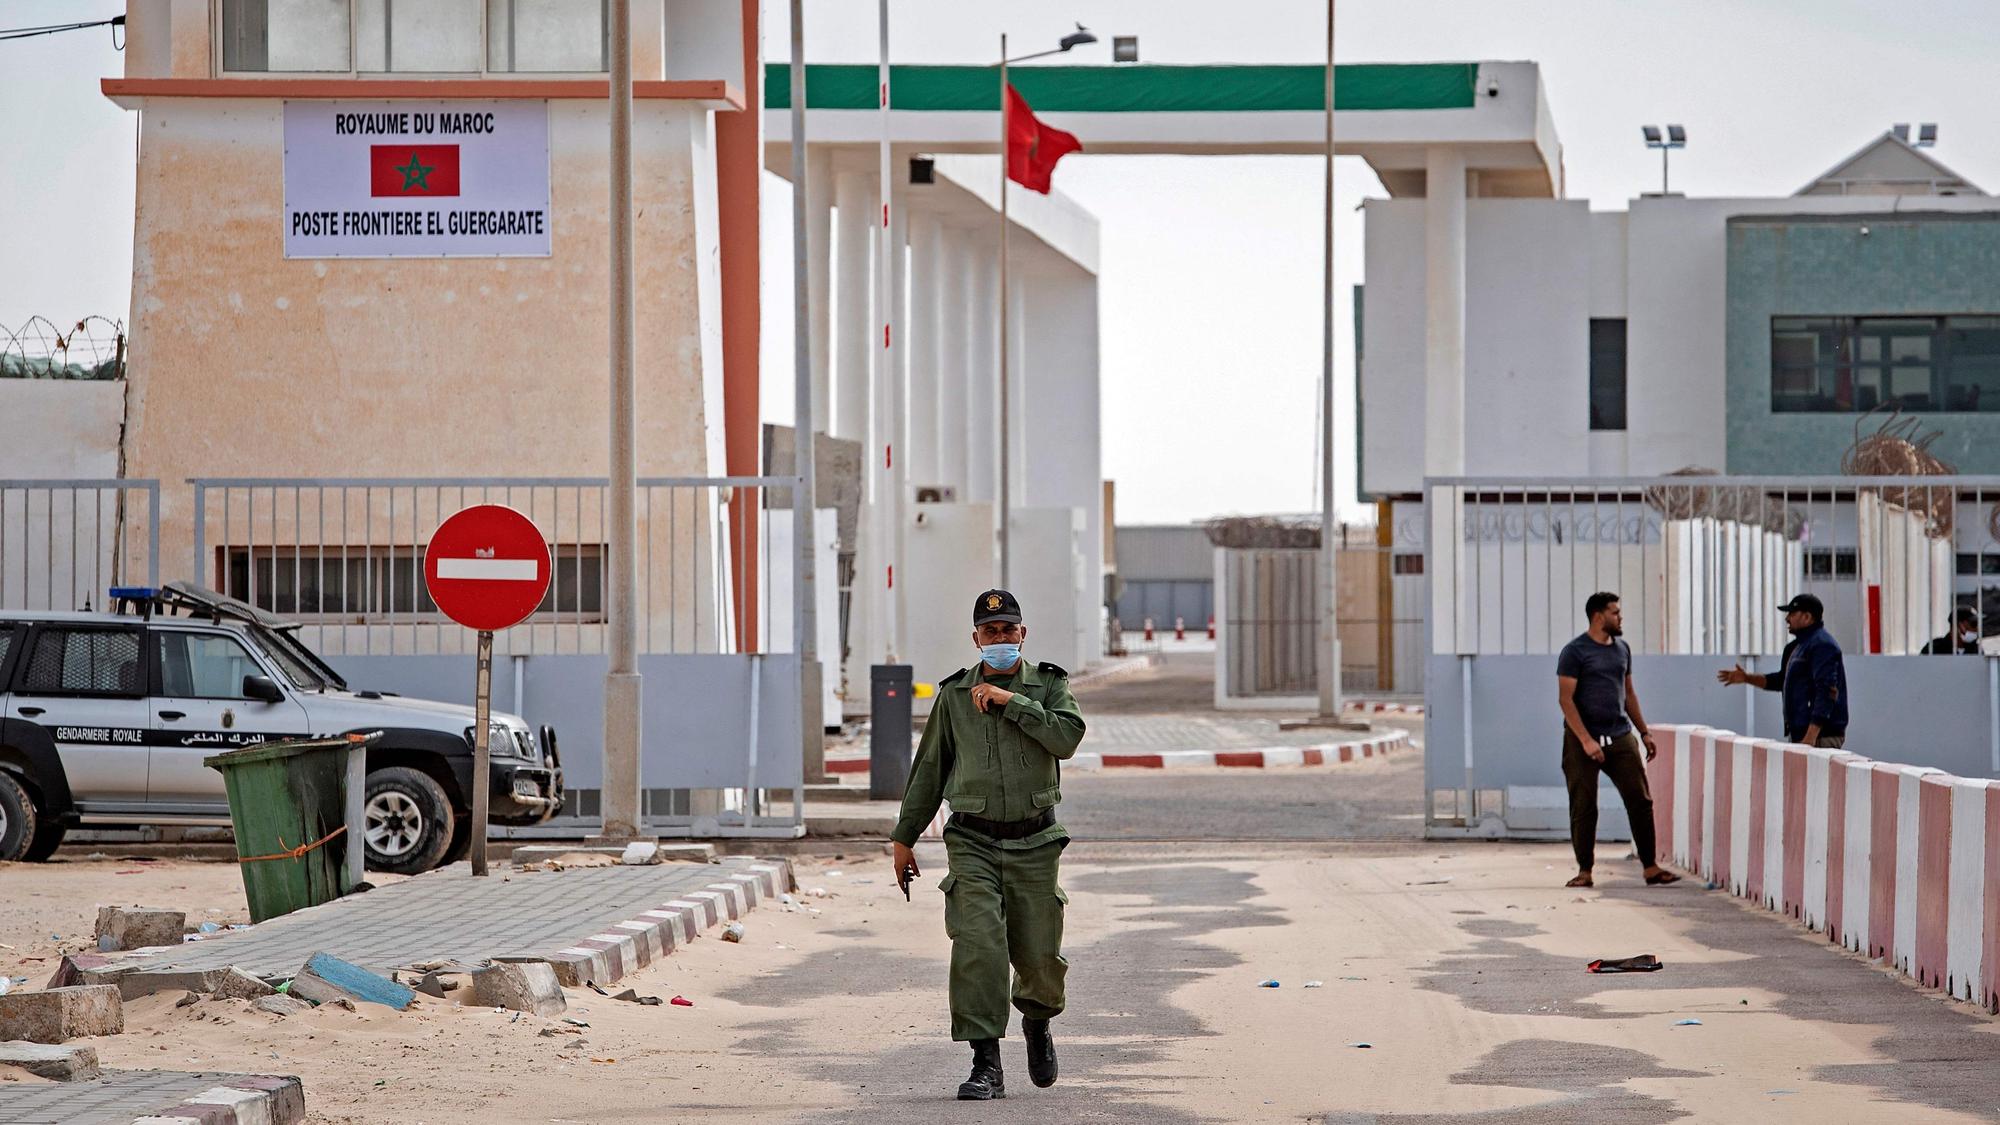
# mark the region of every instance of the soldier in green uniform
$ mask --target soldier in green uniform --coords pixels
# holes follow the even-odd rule
[[[945,897],[945,926],[953,945],[949,981],[952,1039],[971,1043],[975,1059],[969,1079],[957,1089],[961,1101],[1006,1097],[998,1042],[1006,1033],[1009,1000],[1021,1012],[1031,1080],[1039,1087],[1051,1086],[1057,1078],[1057,1059],[1048,1021],[1064,1010],[1066,962],[1060,952],[1066,896],[1057,883],[1060,854],[1070,838],[1053,814],[1060,799],[1059,762],[1073,756],[1086,730],[1063,668],[1051,663],[1027,664],[1020,651],[1027,634],[1017,600],[1006,590],[988,590],[975,599],[972,638],[982,661],[944,678],[924,730],[892,840],[898,878],[917,869],[912,847],[945,800],[953,810],[944,831],[949,870],[938,886]]]

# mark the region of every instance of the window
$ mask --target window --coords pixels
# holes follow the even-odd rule
[[[1858,552],[1852,548],[1815,548],[1805,550],[1803,559],[1805,575],[1810,578],[1854,577],[1858,575]]]
[[[325,617],[357,622],[413,615],[441,616],[424,583],[424,548],[356,548],[284,547],[228,550],[225,593],[270,612],[291,617]],[[604,548],[594,544],[552,546],[553,580],[536,613],[564,623],[601,620],[604,613]]]
[[[607,0],[222,0],[219,30],[224,73],[468,74],[529,72],[548,73],[599,73],[607,70]]]
[[[1917,412],[2000,412],[2000,316],[1965,315],[1912,317],[1778,317],[1772,319],[1772,412],[1864,412],[1886,405]]]
[[[1422,575],[1424,571],[1423,567],[1424,559],[1423,555],[1415,553],[1397,553],[1392,556],[1392,573],[1396,575]]]
[[[1960,576],[1991,576],[2000,575],[2000,553],[1983,553],[1961,552],[1956,555],[1956,573]],[[0,660],[4,660],[4,646],[0,646]]]
[[[162,630],[155,633],[162,694],[172,698],[233,700],[243,698],[242,684],[245,676],[265,674],[264,670],[241,644],[227,636]]]
[[[1589,392],[1590,429],[1594,431],[1624,431],[1627,427],[1627,321],[1623,318],[1594,318],[1590,321]]]
[[[36,639],[21,686],[25,694],[92,694],[143,695],[139,633],[129,630],[92,630],[44,629]]]

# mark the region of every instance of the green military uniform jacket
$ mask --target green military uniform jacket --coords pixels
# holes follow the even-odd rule
[[[1060,802],[1059,761],[1073,757],[1086,729],[1063,669],[1049,662],[1030,666],[1024,659],[1010,675],[993,677],[983,665],[958,671],[942,681],[915,757],[893,840],[911,846],[936,815],[942,800],[955,811],[999,822],[1027,821]],[[972,703],[971,688],[986,681],[1015,694],[1004,708],[981,713]],[[1032,848],[1068,835],[1058,823],[1024,839],[995,842],[1008,850]]]

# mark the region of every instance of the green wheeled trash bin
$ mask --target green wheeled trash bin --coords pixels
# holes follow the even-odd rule
[[[204,764],[223,773],[251,918],[255,923],[339,898],[360,883],[361,825],[350,818],[359,816],[367,747],[380,737],[376,734],[269,742],[206,758]]]

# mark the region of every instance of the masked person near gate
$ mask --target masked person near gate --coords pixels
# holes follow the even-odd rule
[[[1930,655],[1979,654],[1981,637],[1979,616],[1971,606],[1960,606],[1955,612],[1951,625],[1946,634],[1932,639],[1920,650],[1920,654]]]
[[[944,678],[923,732],[892,841],[897,877],[918,872],[912,846],[946,800],[953,810],[944,830],[949,870],[938,886],[945,897],[945,929],[952,942],[949,988],[952,1039],[971,1043],[974,1056],[970,1077],[957,1089],[960,1101],[1005,1098],[999,1040],[1005,1035],[1009,1002],[1020,1011],[1031,1080],[1040,1088],[1057,1081],[1057,1058],[1048,1022],[1064,1010],[1066,962],[1060,952],[1066,897],[1057,882],[1059,858],[1070,837],[1053,815],[1060,798],[1058,762],[1072,758],[1086,730],[1063,668],[1051,663],[1027,664],[1020,653],[1027,634],[1017,600],[1006,590],[989,590],[974,601],[972,643],[981,651],[980,663]]]

